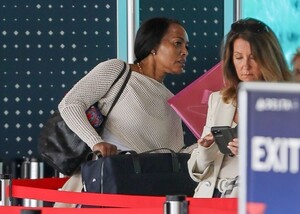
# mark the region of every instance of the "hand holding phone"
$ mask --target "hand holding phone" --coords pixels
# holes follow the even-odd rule
[[[214,137],[215,142],[217,145],[221,153],[228,155],[233,155],[230,149],[227,148],[228,143],[234,139],[235,138],[237,138],[237,126],[234,128],[232,128],[228,126],[215,126],[211,128],[211,132]]]

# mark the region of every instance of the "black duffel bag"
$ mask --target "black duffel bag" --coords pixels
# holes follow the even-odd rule
[[[137,154],[135,151],[126,151],[114,156],[105,157],[101,157],[96,160],[88,161],[81,165],[82,180],[84,185],[84,191],[89,192],[118,194],[141,195],[155,196],[176,195],[180,195],[193,196],[197,183],[190,178],[188,171],[187,164],[190,154],[184,153],[176,153],[172,151],[169,151],[165,153],[152,153],[158,150],[153,150],[151,151]]]

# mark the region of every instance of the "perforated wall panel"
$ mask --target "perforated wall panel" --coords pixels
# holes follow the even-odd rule
[[[0,108],[0,158],[5,159],[35,155],[37,142],[37,136],[44,122],[50,115],[69,88],[99,62],[116,56],[116,2],[111,0],[67,1],[40,0],[34,1],[8,0],[1,0],[0,5]]]

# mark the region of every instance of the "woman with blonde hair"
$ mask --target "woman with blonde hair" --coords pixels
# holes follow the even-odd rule
[[[220,91],[212,93],[209,98],[206,124],[203,129],[202,135],[198,142],[198,148],[194,149],[188,162],[189,171],[191,178],[199,183],[195,191],[194,197],[203,197],[207,198],[216,197],[238,197],[238,145],[238,138],[234,138],[233,141],[229,142],[228,147],[232,154],[229,155],[221,153],[211,133],[211,128],[215,126],[223,126],[236,127],[238,123],[238,113],[237,109],[238,105],[237,95],[238,91],[238,84],[241,82],[260,81],[271,82],[279,82],[291,80],[291,75],[281,47],[274,33],[269,26],[258,20],[251,18],[246,18],[233,23],[230,30],[225,39],[222,51],[223,69],[223,74],[225,82],[225,87]]]

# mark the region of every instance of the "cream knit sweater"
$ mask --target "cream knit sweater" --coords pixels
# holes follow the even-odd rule
[[[140,152],[163,147],[167,147],[172,149],[177,152],[184,146],[182,125],[179,117],[167,103],[167,100],[174,95],[162,84],[153,79],[136,72],[132,72],[129,80],[121,96],[111,112],[109,116],[102,136],[99,136],[89,123],[84,113],[94,102],[99,101],[99,106],[103,115],[106,115],[114,99],[125,79],[129,71],[129,65],[126,63],[126,72],[110,91],[109,88],[117,77],[124,65],[123,61],[117,59],[113,59],[101,63],[91,70],[88,74],[75,84],[73,88],[69,91],[59,104],[59,111],[69,127],[85,142],[92,148],[95,144],[103,141],[115,144],[121,150],[128,149]]]

